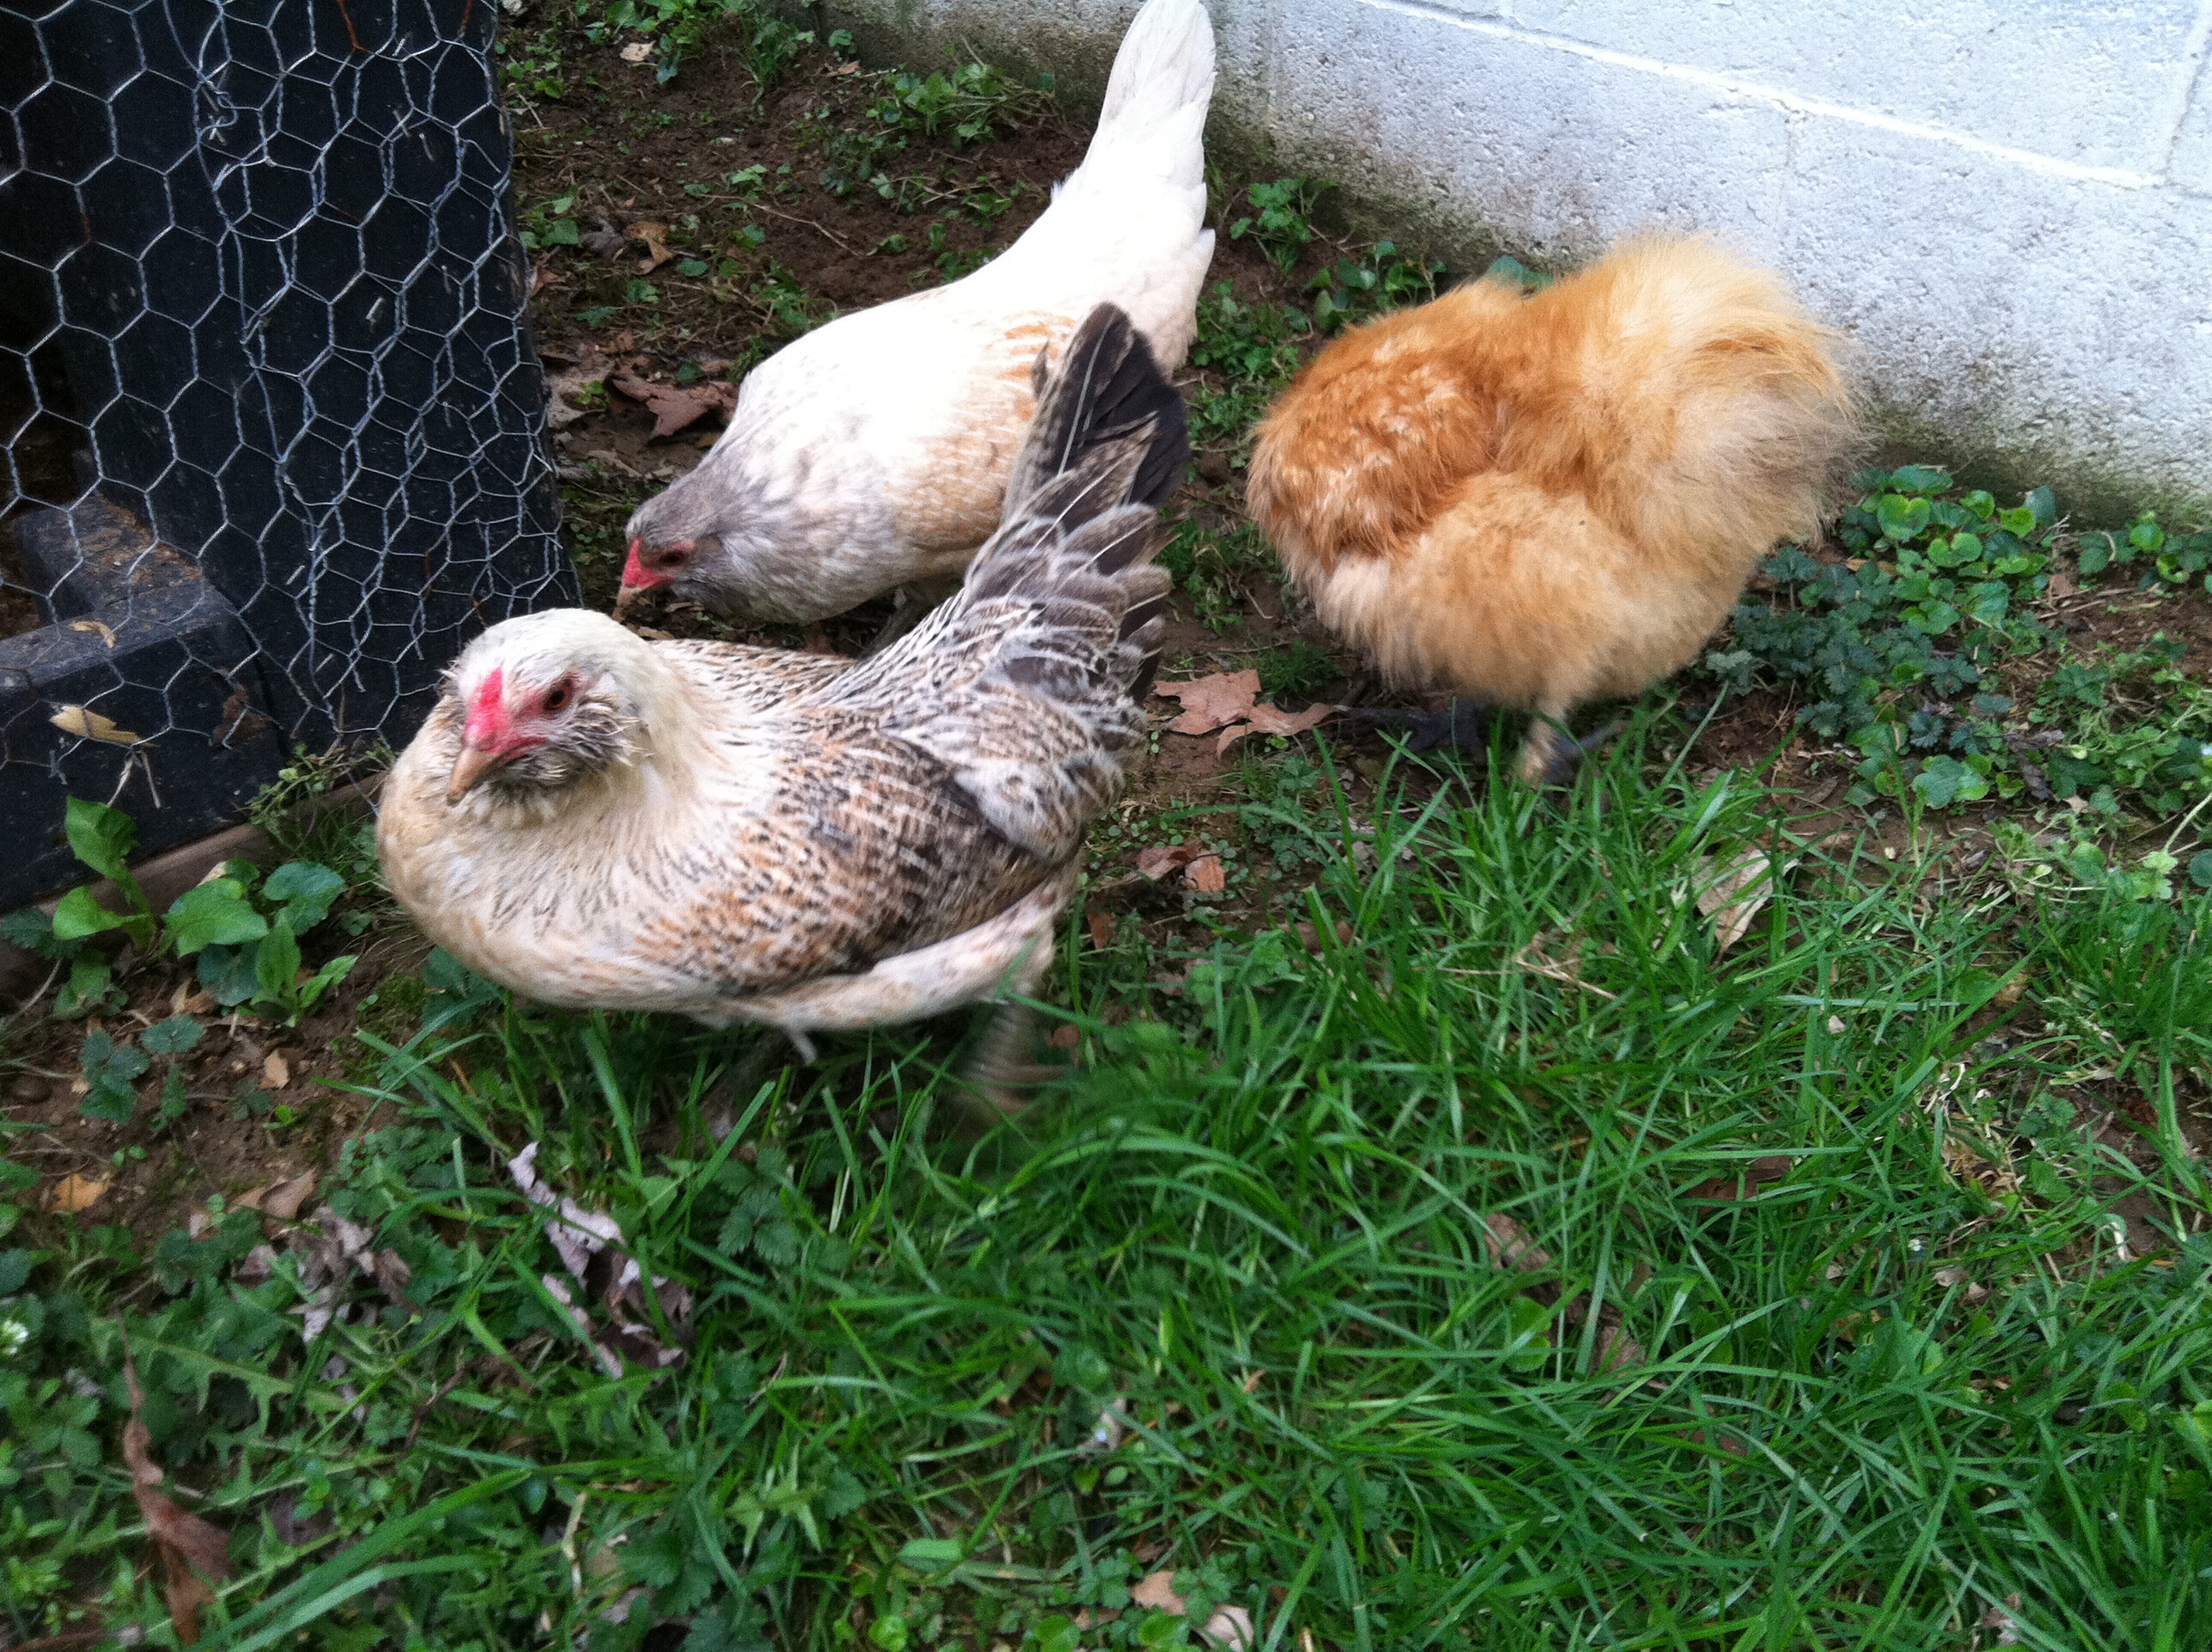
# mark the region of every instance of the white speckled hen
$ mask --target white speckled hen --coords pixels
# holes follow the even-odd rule
[[[470,644],[386,789],[378,840],[391,889],[423,931],[471,967],[527,998],[556,1006],[672,1011],[713,1025],[755,1021],[793,1035],[913,1020],[1039,984],[1091,821],[1119,793],[1126,755],[1141,745],[1170,580],[1152,561],[1163,541],[1156,512],[1189,455],[1182,401],[1123,312],[1102,305],[1085,319],[1055,369],[1036,361],[1038,413],[1013,468],[1006,521],[975,559],[958,594],[890,648],[860,663],[731,645],[641,640],[601,614],[562,610],[502,623]],[[990,1047],[1011,1049],[1005,1018]]]
[[[1146,0],[1117,52],[1097,132],[1079,167],[1055,187],[1048,210],[1002,254],[961,281],[843,316],[792,343],[747,374],[728,428],[697,467],[641,507],[630,520],[623,597],[652,586],[728,617],[798,623],[830,616],[900,587],[933,595],[951,586],[1000,521],[1012,465],[1034,410],[1029,370],[1041,348],[1056,354],[1093,306],[1110,302],[1127,313],[1161,366],[1172,374],[1187,355],[1215,237],[1206,226],[1203,130],[1215,77],[1212,27],[1201,0]]]

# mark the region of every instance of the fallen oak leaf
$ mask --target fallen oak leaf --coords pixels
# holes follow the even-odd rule
[[[63,705],[47,720],[54,726],[70,735],[126,746],[133,746],[144,743],[144,737],[120,727],[105,715],[79,705]]]
[[[647,256],[639,262],[638,271],[641,275],[648,274],[673,258],[675,254],[666,243],[667,225],[656,222],[642,221],[628,225],[623,233],[629,240],[641,244],[646,247]]]
[[[59,1213],[72,1214],[82,1212],[99,1201],[110,1190],[111,1183],[81,1175],[71,1174],[63,1177],[56,1185],[49,1199],[49,1209]]]
[[[586,416],[589,410],[579,406],[569,398],[585,396],[594,386],[605,384],[605,370],[586,366],[548,379],[547,427],[556,433]]]
[[[1508,1215],[1494,1214],[1486,1217],[1480,1236],[1492,1263],[1528,1272],[1548,1270],[1553,1261],[1548,1253],[1533,1241],[1522,1224]]]
[[[1261,687],[1256,669],[1217,674],[1183,682],[1157,684],[1154,691],[1163,697],[1176,699],[1184,710],[1167,725],[1170,732],[1195,736],[1208,733],[1231,723],[1250,717]]]
[[[1150,845],[1139,853],[1136,869],[1146,879],[1157,881],[1180,867],[1186,866],[1206,852],[1196,844]]]
[[[1227,1605],[1219,1607],[1199,1630],[1200,1637],[1217,1647],[1228,1649],[1228,1652],[1245,1652],[1255,1643],[1254,1625],[1249,1613],[1241,1606]]]
[[[1770,1155],[1753,1159],[1741,1174],[1710,1178],[1692,1187],[1680,1196],[1686,1199],[1724,1202],[1741,1201],[1753,1197],[1766,1184],[1784,1179],[1794,1166],[1794,1158],[1786,1155]]]
[[[1307,952],[1318,954],[1323,950],[1321,932],[1310,921],[1299,920],[1293,926],[1300,944]],[[1334,926],[1336,938],[1340,945],[1350,946],[1355,935],[1352,927],[1347,921],[1340,920]]]
[[[275,1184],[269,1188],[261,1206],[264,1213],[283,1221],[295,1220],[307,1199],[313,1194],[318,1181],[318,1172],[311,1169],[295,1177]]]
[[[654,438],[665,438],[680,432],[718,408],[726,412],[736,405],[738,387],[721,381],[706,382],[689,387],[654,384],[629,374],[619,374],[606,380],[609,387],[633,401],[643,403],[655,417]]]
[[[1272,705],[1261,703],[1252,706],[1248,723],[1223,730],[1217,742],[1218,752],[1224,753],[1235,741],[1248,734],[1256,733],[1289,737],[1310,730],[1335,714],[1340,708],[1333,704],[1316,702],[1303,713],[1289,714]]]
[[[1181,1615],[1187,1612],[1187,1601],[1173,1587],[1174,1573],[1170,1569],[1149,1573],[1129,1590],[1132,1604]]]
[[[1991,1604],[1978,1621],[1978,1629],[1995,1629],[1998,1633],[1992,1645],[1998,1647],[2021,1644],[2019,1627],[2015,1615],[2021,1607],[2023,1594],[2015,1593],[2006,1597],[2002,1605]],[[1978,1634],[1976,1639],[1978,1645],[1980,1638]]]
[[[1714,875],[1695,898],[1698,911],[1713,920],[1717,951],[1724,952],[1741,939],[1771,895],[1769,857],[1762,851],[1753,849],[1736,856]],[[1708,871],[1712,865],[1709,859],[1704,865]]]
[[[1231,1652],[1244,1652],[1255,1643],[1254,1626],[1249,1612],[1240,1606],[1231,1605],[1218,1607],[1198,1631],[1200,1637],[1214,1646],[1227,1649]],[[1173,1570],[1166,1569],[1148,1574],[1130,1589],[1131,1604],[1179,1616],[1188,1616],[1188,1600],[1175,1590]]]
[[[227,1580],[231,1574],[226,1531],[186,1511],[159,1489],[167,1476],[150,1456],[151,1434],[141,1417],[145,1398],[127,1342],[125,1345],[125,1369],[131,1408],[123,1435],[123,1449],[139,1512],[162,1560],[166,1576],[165,1597],[180,1643],[189,1645],[198,1643],[199,1610],[215,1599],[211,1583]]]

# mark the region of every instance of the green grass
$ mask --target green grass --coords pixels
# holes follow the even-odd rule
[[[1715,868],[1783,829],[1779,802],[1738,777],[1698,789],[1632,744],[1567,802],[1415,779],[1389,808],[1353,808],[1332,785],[1255,787],[1231,816],[1275,848],[1257,875],[1325,938],[1316,956],[1279,932],[1177,951],[1139,938],[1064,951],[1054,994],[1081,1032],[1085,1072],[1017,1130],[977,1142],[948,1127],[940,1046],[913,1033],[849,1041],[750,1097],[715,1090],[744,1042],[662,1021],[526,1012],[447,969],[428,981],[423,1031],[374,1059],[381,1107],[325,1190],[409,1266],[404,1303],[357,1274],[349,1315],[303,1349],[295,1258],[250,1284],[251,1212],[136,1259],[124,1234],[33,1218],[0,1260],[15,1347],[0,1370],[0,1552],[14,1635],[65,1632],[73,1601],[169,1643],[116,1442],[127,1328],[158,1458],[234,1539],[223,1646],[1040,1647],[1171,1645],[1183,1621],[1128,1604],[1138,1576],[1172,1567],[1186,1595],[1248,1608],[1262,1647],[1704,1648],[1957,1649],[2008,1598],[2023,1647],[2185,1649],[2212,1637],[2212,1246],[2198,1238],[2126,1259],[2110,1228],[2116,1200],[2177,1234],[2202,1223],[2207,1182],[2179,1126],[2212,1067],[2212,902],[2145,901],[1990,871],[1963,885],[1917,862],[1801,845],[1745,939],[1722,954],[1694,895]],[[542,1281],[561,1266],[502,1164],[533,1140],[548,1183],[617,1221],[654,1285],[630,1316],[671,1343],[687,1286],[691,1341],[681,1366],[610,1379]],[[2142,1090],[2155,1116],[2132,1156],[2095,1143],[2073,1104],[2081,1083]],[[1535,1272],[1498,1267],[1483,1236],[1504,1216],[1550,1258]],[[1790,1168],[1736,1200],[1690,1191],[1778,1154]],[[1108,1410],[1131,1424],[1114,1449],[1090,1449]],[[1601,1352],[1625,1335],[1641,1361],[1607,1370]]]

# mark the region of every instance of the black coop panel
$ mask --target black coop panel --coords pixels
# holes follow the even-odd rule
[[[7,455],[0,572],[0,911],[63,885],[74,869],[60,830],[67,795],[114,801],[138,819],[142,847],[161,848],[229,821],[298,746],[406,738],[432,701],[439,673],[469,635],[507,616],[576,599],[544,434],[544,378],[523,323],[529,276],[514,228],[507,136],[490,53],[497,0],[73,0],[0,6],[0,414]]]

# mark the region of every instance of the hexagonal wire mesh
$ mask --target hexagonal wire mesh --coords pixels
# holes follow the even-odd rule
[[[489,53],[495,0],[18,0],[0,9],[0,433],[8,459],[0,577],[0,912],[65,882],[72,865],[58,830],[67,794],[114,800],[139,819],[142,848],[178,842],[234,817],[294,748],[410,734],[459,644],[486,623],[575,598],[544,433],[544,376],[522,323],[528,278],[512,214],[509,143]]]

